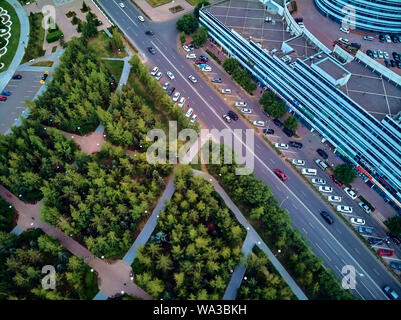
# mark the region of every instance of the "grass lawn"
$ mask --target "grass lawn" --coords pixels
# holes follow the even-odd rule
[[[127,54],[124,50],[120,52],[114,51],[111,50],[109,46],[109,41],[110,39],[104,31],[98,33],[98,35],[94,38],[89,40],[89,45],[94,47],[100,57],[105,57],[122,58],[127,56]]]
[[[172,1],[170,0],[145,0],[153,7],[157,7],[164,4],[169,3]]]
[[[12,23],[11,30],[11,36],[9,40],[9,43],[7,47],[7,53],[0,58],[0,62],[2,62],[6,65],[0,70],[0,72],[7,70],[14,57],[15,54],[18,47],[20,35],[20,22],[16,13],[14,9],[9,3],[5,1],[1,1],[0,6],[7,11],[11,18]]]
[[[202,1],[204,0],[186,0],[188,3],[194,6],[195,6]]]
[[[123,69],[124,63],[123,61],[115,60],[103,60],[104,63],[109,72],[112,74],[117,83],[118,83]]]
[[[43,44],[45,35],[45,31],[42,27],[42,23],[43,15],[42,13],[37,13],[33,14],[31,13],[29,17],[30,29],[28,47],[25,52],[24,59],[23,57],[22,64],[36,58],[43,56],[45,54],[45,50],[43,50]]]

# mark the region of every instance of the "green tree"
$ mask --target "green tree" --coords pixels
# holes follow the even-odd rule
[[[122,50],[124,47],[123,41],[121,35],[118,30],[117,28],[113,28],[112,35],[112,39],[110,40],[112,45],[112,47],[114,50],[118,49]]]
[[[204,27],[200,27],[194,35],[192,36],[195,47],[200,47],[206,42],[208,38],[208,34],[206,29]]]
[[[185,43],[186,39],[186,35],[184,31],[180,32],[179,38],[182,45]]]
[[[296,118],[294,116],[290,115],[283,123],[284,127],[294,132],[296,132],[298,126],[298,122]]]
[[[224,69],[228,74],[232,74],[238,67],[238,61],[234,58],[226,58],[223,63],[223,67]]]
[[[346,185],[348,185],[352,183],[355,180],[356,176],[355,170],[348,164],[344,163],[344,164],[337,165],[334,170],[334,174],[336,178]]]
[[[197,20],[198,18],[199,20],[199,11],[203,6],[207,6],[210,5],[210,2],[206,0],[205,0],[198,2],[198,3],[194,9],[193,13]]]
[[[276,101],[267,107],[267,111],[272,118],[279,118],[283,116],[286,113],[285,104],[283,101]]]
[[[401,216],[395,216],[397,217],[392,217],[390,218],[385,221],[385,225],[388,227],[391,234],[392,235],[396,236],[401,237]]]
[[[198,22],[194,15],[190,14],[185,14],[177,21],[176,26],[178,30],[184,32],[189,35],[190,34],[196,31],[198,27]]]

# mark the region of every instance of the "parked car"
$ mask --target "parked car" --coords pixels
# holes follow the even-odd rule
[[[174,95],[172,100],[175,102],[178,101],[178,100],[180,96],[180,92],[176,92]]]
[[[357,204],[368,214],[372,213],[371,212],[371,209],[362,201]]]
[[[343,186],[343,183],[339,180],[332,174],[333,175],[330,175],[331,180],[336,184],[341,187]]]
[[[265,122],[260,120],[255,120],[257,121],[253,121],[253,125],[261,127],[264,127],[265,126]]]
[[[192,53],[188,53],[187,55],[186,53],[186,58],[189,59],[196,59],[196,54]]]
[[[326,160],[327,158],[328,160],[328,156],[327,154],[324,150],[320,149],[317,149],[316,151],[322,158]]]
[[[349,32],[349,29],[342,27],[340,27],[340,31],[345,32],[343,33],[349,34],[350,30]]]
[[[204,62],[208,62],[208,57],[204,56],[205,55],[200,55],[199,58],[200,59],[204,61]]]
[[[239,119],[238,115],[234,112],[230,110],[231,111],[228,111],[227,115],[232,119],[235,121],[237,121]]]
[[[380,34],[379,36],[379,40],[380,42],[384,42],[385,40],[385,38],[383,34]]]
[[[247,105],[247,103],[243,101],[238,101],[236,102],[235,103],[235,107],[246,107]]]
[[[289,129],[284,127],[282,130],[288,137],[292,137],[294,135],[293,131],[289,130]]]
[[[392,52],[392,55],[395,61],[401,61],[401,57],[400,54],[399,54],[396,52]]]
[[[193,83],[197,83],[197,79],[192,75],[191,75],[188,77],[191,82]]]
[[[221,93],[226,94],[230,94],[231,93],[231,89],[225,88],[227,89],[223,89],[222,88]]]
[[[315,175],[317,174],[317,170],[312,168],[303,168],[301,172],[303,173],[301,174],[308,175]]]
[[[333,202],[341,202],[342,198],[342,197],[334,195],[330,195],[329,197],[328,195],[328,201]]]
[[[290,141],[289,144],[290,146],[296,148],[301,149],[303,146],[303,144],[299,142],[294,141]]]
[[[186,113],[185,116],[188,118],[192,115],[194,110],[192,109],[194,108],[189,108]]]
[[[303,160],[293,159],[292,162],[294,165],[298,165],[303,166],[305,165],[305,161]]]
[[[349,40],[346,38],[344,38],[340,37],[339,39],[338,37],[338,41],[339,41],[344,44],[349,44]]]
[[[159,69],[156,65],[151,71],[151,73],[149,73],[153,76],[155,76],[159,70]]]
[[[190,122],[192,124],[194,124],[196,122],[197,116],[198,115],[194,114],[191,119]]]
[[[179,103],[178,101],[178,105],[181,109],[185,103],[186,100],[185,97],[181,97]]]
[[[0,101],[5,102],[7,99],[7,97],[2,95],[0,95]]]
[[[363,39],[369,41],[373,41],[374,39],[374,37],[372,36],[364,36]]]
[[[191,50],[188,46],[184,45],[183,44],[183,48],[186,52],[190,52]]]
[[[12,78],[13,79],[17,79],[18,80],[22,79],[22,75],[18,74],[15,74]]]
[[[369,57],[373,58],[373,51],[371,50],[367,50],[366,53]]]
[[[334,223],[334,219],[333,218],[330,214],[325,211],[321,211],[320,214],[323,218],[328,224],[332,224]]]
[[[45,81],[49,75],[49,72],[47,71],[46,70],[42,76],[41,80],[40,81],[41,84],[44,84],[45,82]]]
[[[353,212],[353,208],[349,206],[341,205],[339,205],[336,207],[337,211],[345,213],[351,213]],[[352,219],[354,219],[353,217]]]
[[[273,119],[273,123],[277,126],[280,127],[284,124],[278,119]]]
[[[358,225],[365,225],[365,223],[366,223],[364,219],[360,218],[356,218],[354,217],[350,219],[351,223]]]
[[[396,67],[396,62],[394,60],[390,60],[391,67]]]
[[[378,57],[379,59],[383,59],[384,57],[383,51],[379,50],[378,51]]]
[[[211,72],[212,70],[212,68],[208,65],[206,65],[201,69],[206,72]]]
[[[357,194],[351,189],[348,187],[347,187],[343,189],[347,195],[353,199],[354,201],[357,197]]]
[[[273,134],[274,134],[274,130],[272,129],[265,129],[267,128],[263,129],[263,133],[266,134],[270,134],[268,135]]]
[[[241,112],[247,114],[252,114],[252,109],[244,108],[243,109],[242,107]]]
[[[397,270],[401,270],[401,263],[395,262],[391,262],[390,265],[393,269]]]
[[[167,75],[171,80],[175,79],[175,77],[172,72],[168,71],[167,70]]]
[[[319,178],[313,178],[311,179],[312,183],[317,184],[325,185],[326,184],[326,180]]]
[[[381,240],[383,239],[372,237],[368,237],[367,239],[370,244],[373,245],[377,244],[383,241]]]
[[[372,234],[373,232],[373,228],[369,227],[360,226],[358,229],[359,232],[361,233]]]
[[[330,193],[333,191],[333,188],[328,186],[319,186],[318,190],[321,192]]]
[[[160,79],[162,76],[162,72],[158,72],[155,76],[156,81],[157,80],[161,80]]]
[[[398,294],[396,293],[394,289],[393,289],[389,286],[384,286],[382,289],[391,300],[399,300],[400,298]]]
[[[287,179],[288,181],[288,178],[284,173],[282,170],[278,169],[274,169],[274,172],[284,183]]]
[[[215,77],[214,79],[213,77],[211,81],[215,83],[221,83],[222,82],[221,78]]]
[[[373,58],[376,59],[378,58],[378,52],[375,50],[372,51],[373,55]]]
[[[383,257],[393,257],[394,255],[394,251],[390,249],[385,249],[381,248],[379,249],[378,250],[378,254]]]
[[[0,95],[9,96],[11,95],[11,92],[8,90],[3,90],[0,94]]]
[[[277,148],[284,149],[288,149],[288,145],[283,143],[275,143],[275,147]]]
[[[391,42],[391,37],[387,34],[384,36],[387,43],[391,43],[392,41]]]
[[[170,97],[172,95],[175,90],[175,87],[173,87],[169,89],[168,94]]]
[[[169,85],[169,82],[165,82],[162,87],[164,90],[168,90],[167,89]]]

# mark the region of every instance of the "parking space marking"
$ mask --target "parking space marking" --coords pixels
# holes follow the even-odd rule
[[[401,262],[401,259],[392,257],[387,257],[383,256],[382,258],[385,258],[389,260],[397,261]]]

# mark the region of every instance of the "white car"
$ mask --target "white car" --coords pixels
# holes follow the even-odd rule
[[[162,87],[164,90],[168,90],[167,89],[169,85],[169,82],[165,82]]]
[[[206,72],[211,72],[212,70],[212,68],[208,65],[207,65],[201,69]]]
[[[385,39],[387,43],[391,43],[392,42],[390,36],[386,34],[385,37]]]
[[[180,96],[180,92],[176,92],[173,97],[173,101],[175,102],[178,101],[178,100]]]
[[[185,45],[183,45],[183,49],[187,52],[190,52],[191,51],[189,47]]]
[[[371,209],[363,202],[362,201],[357,204],[368,214],[372,213],[371,212]]]
[[[333,188],[328,186],[319,186],[319,191],[324,192],[331,193],[333,190]]]
[[[242,108],[241,111],[242,113],[251,114],[252,113],[252,109],[244,108]]]
[[[222,88],[221,93],[226,94],[227,94],[231,93],[231,89],[223,89]]]
[[[260,120],[256,120],[258,121],[253,121],[253,125],[261,127],[264,127],[265,126],[265,122]]]
[[[365,225],[365,223],[366,223],[364,219],[360,218],[352,218],[350,219],[351,223],[359,225]]]
[[[196,119],[197,119],[197,115],[195,115],[197,114],[193,115],[190,121],[190,123],[193,123],[191,124],[195,123]]]
[[[352,213],[353,210],[352,207],[341,205],[339,205],[336,207],[337,211],[345,213]]]
[[[191,108],[189,108],[186,113],[185,116],[189,118],[192,114],[194,110]]]
[[[378,51],[378,55],[379,59],[383,59],[384,57],[383,51],[379,50]]]
[[[357,198],[357,194],[351,189],[347,187],[345,188],[344,189],[345,193],[354,200]]]
[[[311,179],[312,183],[317,184],[325,185],[326,184],[326,180],[319,178],[313,178]]]
[[[340,37],[339,39],[338,37],[338,41],[339,41],[345,44],[349,44],[349,40],[345,38]]]
[[[144,16],[138,16],[138,19],[142,22],[144,22],[146,20],[142,17]]]
[[[186,100],[184,97],[181,97],[181,98],[178,104],[179,107],[182,108]]]
[[[231,119],[228,115],[224,114],[226,115],[223,115],[223,119],[228,123],[232,122],[231,121]]]
[[[158,72],[155,76],[156,79],[159,80],[160,80],[160,79],[162,76],[162,72]]]
[[[343,197],[330,195],[329,197],[328,195],[328,201],[335,202],[341,202],[342,198]]]
[[[340,27],[340,31],[345,32],[343,33],[349,34],[350,31],[348,31],[350,30],[343,27]]]
[[[171,79],[173,80],[175,78],[173,74],[169,71],[167,71],[167,76]]]
[[[385,59],[389,59],[389,54],[388,53],[384,51],[383,54]]]
[[[238,101],[236,102],[235,103],[235,107],[246,107],[247,105],[247,103],[246,102]]]
[[[153,76],[155,76],[159,70],[159,69],[156,65],[151,71],[151,73],[149,73]]]
[[[275,147],[282,149],[287,149],[289,148],[287,144],[279,143],[275,143]]]
[[[197,83],[197,79],[192,75],[191,75],[188,77],[191,82],[193,83]]]
[[[298,22],[298,24],[301,28],[305,28],[304,23],[302,22]]]
[[[186,58],[189,59],[196,59],[196,54],[192,53],[188,53],[187,55],[186,53]]]
[[[305,161],[303,160],[302,160],[293,159],[292,162],[294,165],[298,165],[303,166],[305,165]]]
[[[125,7],[124,3],[120,2],[119,4],[121,8],[124,8]]]
[[[317,175],[317,170],[312,168],[303,168],[301,172],[303,173],[301,174],[308,175],[315,175],[313,176]]]

